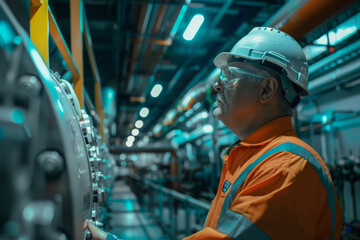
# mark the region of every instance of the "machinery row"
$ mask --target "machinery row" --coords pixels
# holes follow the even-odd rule
[[[0,239],[82,239],[89,238],[89,232],[82,232],[82,224],[87,219],[93,219],[100,228],[106,220],[106,211],[105,204],[111,193],[110,189],[115,175],[115,162],[86,110],[80,108],[79,102],[70,83],[60,77],[58,73],[49,71],[28,35],[22,28],[4,1],[0,1],[0,70],[1,77],[0,82],[0,151],[2,156],[0,160],[1,187],[4,191],[1,198],[0,233]]]

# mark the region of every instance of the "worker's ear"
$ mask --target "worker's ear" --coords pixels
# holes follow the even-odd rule
[[[279,84],[276,78],[272,77],[268,77],[268,78],[262,81],[260,85],[259,92],[259,102],[263,104],[267,103],[268,102],[272,99],[273,99],[279,86]]]

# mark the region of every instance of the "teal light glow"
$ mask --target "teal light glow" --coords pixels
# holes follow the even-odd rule
[[[129,200],[126,200],[125,205],[126,210],[129,211],[133,211],[134,207],[133,201]]]
[[[151,94],[152,97],[157,98],[160,94],[163,88],[162,85],[158,84],[156,84],[152,89],[150,94]]]
[[[325,115],[323,116],[322,117],[322,123],[325,124],[328,120],[327,116]]]
[[[176,21],[170,33],[170,37],[174,37],[176,34],[182,21],[184,16],[186,12],[188,7],[187,5],[183,5],[179,13]]]
[[[22,111],[18,109],[14,109],[11,114],[11,120],[15,123],[20,124],[24,123],[25,119],[25,117]]]
[[[203,24],[204,20],[204,16],[200,14],[198,14],[194,16],[190,22],[183,35],[183,38],[186,40],[191,41],[195,36],[202,24]]]

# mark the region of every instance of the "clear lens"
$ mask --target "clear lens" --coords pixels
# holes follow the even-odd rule
[[[241,68],[233,67],[224,65],[224,66],[221,67],[220,79],[223,83],[225,87],[229,87],[230,85],[236,81],[246,77],[253,77],[265,79],[266,77],[256,74],[253,73]]]

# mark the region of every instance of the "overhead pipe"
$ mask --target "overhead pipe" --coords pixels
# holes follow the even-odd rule
[[[360,76],[360,71],[359,73],[360,65],[360,59],[359,59],[338,68],[320,77],[309,82],[309,89],[311,93],[315,93],[321,91],[331,88],[341,83],[343,83],[353,79],[359,78]]]
[[[357,51],[359,51],[360,47],[360,41],[357,41],[345,47],[326,57],[320,60],[309,66],[309,75],[310,75],[319,70],[325,66],[331,63],[348,55]]]
[[[201,82],[196,85],[189,90],[180,101],[178,106],[177,107],[177,108],[179,112],[184,112],[190,109],[198,102],[205,97],[206,91],[207,89],[204,83]]]
[[[325,22],[330,19],[330,18],[355,2],[355,0],[307,0],[293,0],[295,1],[290,1],[281,8],[275,16],[265,23],[265,27],[266,26],[277,28],[287,33],[297,40],[299,40],[311,31],[321,24]]]

